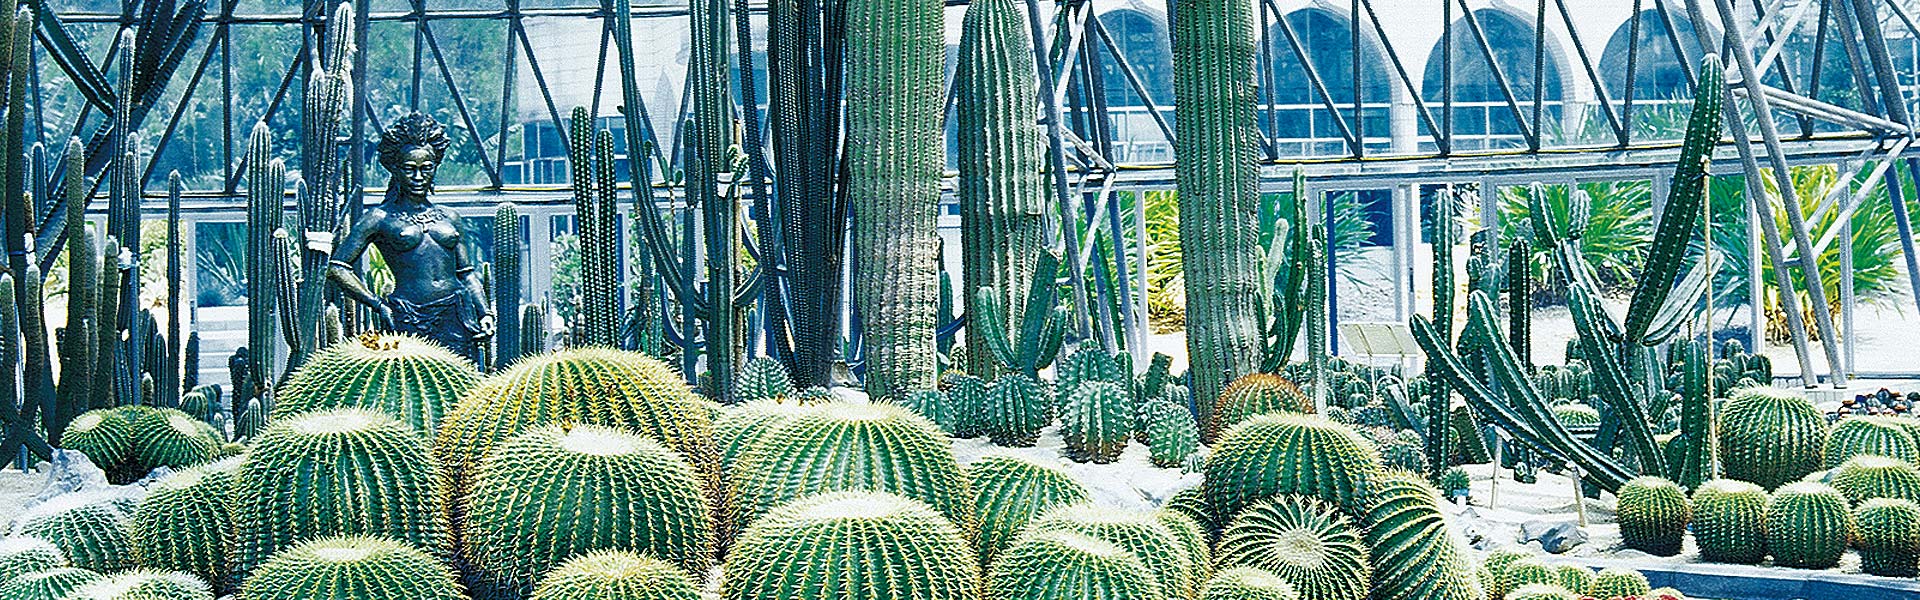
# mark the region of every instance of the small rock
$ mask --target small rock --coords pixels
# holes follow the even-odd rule
[[[1554,522],[1550,521],[1529,521],[1521,524],[1521,539],[1526,542],[1538,541],[1544,551],[1553,554],[1564,554],[1588,540],[1588,536],[1575,522],[1567,521]]]
[[[110,485],[103,471],[94,465],[86,455],[78,451],[63,449],[54,449],[48,470],[47,484],[36,494],[30,506],[67,493],[89,489],[109,487]]]

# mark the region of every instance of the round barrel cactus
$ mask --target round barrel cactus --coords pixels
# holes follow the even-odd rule
[[[1210,534],[1215,533],[1221,524],[1213,515],[1204,486],[1196,486],[1181,490],[1172,495],[1163,505],[1163,509],[1179,512],[1191,518]]]
[[[888,492],[921,501],[939,510],[970,536],[977,527],[966,477],[953,454],[950,438],[922,417],[895,405],[838,403],[813,408],[771,431],[740,460],[733,486],[734,527],[744,527],[780,504],[821,492],[856,490]]]
[[[107,576],[77,587],[66,596],[65,600],[214,600],[212,593],[207,583],[192,575],[183,573],[140,570],[135,570]]]
[[[234,509],[235,488],[243,468],[244,457],[235,457],[178,472],[153,484],[133,514],[133,551],[140,565],[146,568],[191,573],[222,589],[229,586],[228,560],[235,548]]]
[[[239,595],[240,600],[462,600],[466,598],[452,571],[440,561],[403,542],[371,537],[330,537],[304,542],[276,555],[260,566],[246,582]]]
[[[1920,461],[1920,442],[1916,442],[1906,425],[1899,423],[1902,419],[1886,417],[1862,416],[1848,418],[1840,421],[1831,428],[1824,447],[1824,468],[1835,468],[1854,456],[1867,455],[1878,455],[1913,462]]]
[[[122,509],[114,505],[111,498],[92,493],[80,492],[59,496],[30,508],[16,520],[11,535],[39,538],[56,546],[64,553],[74,566],[98,572],[114,572],[134,567],[131,534],[131,522]]]
[[[640,353],[597,348],[570,349],[523,359],[503,372],[488,377],[458,400],[442,422],[433,451],[450,482],[449,498],[463,497],[483,456],[496,445],[522,431],[544,425],[568,423],[617,427],[647,435],[683,455],[701,474],[709,497],[717,502],[724,497],[714,436],[714,414],[669,365]],[[458,511],[461,503],[451,502],[448,509]],[[463,527],[463,518],[452,521]]]
[[[1474,600],[1481,595],[1480,583],[1475,580],[1472,563],[1464,551],[1463,543],[1449,526],[1439,507],[1438,493],[1418,473],[1392,472],[1375,478],[1372,482],[1367,511],[1363,514],[1376,600]]]
[[[0,600],[63,600],[76,589],[102,579],[103,576],[93,571],[72,567],[61,567],[24,574],[13,577],[0,584]]]
[[[1858,547],[1863,571],[1870,574],[1891,577],[1914,577],[1920,573],[1920,506],[1909,500],[1879,498],[1866,501],[1856,508],[1853,514],[1854,545]]]
[[[1106,540],[1066,530],[1048,530],[1029,533],[1018,538],[993,564],[988,574],[985,597],[989,600],[1079,600],[1089,598],[1171,598],[1176,596],[1163,592],[1160,584],[1136,555]]]
[[[1479,577],[1488,598],[1502,598],[1508,591],[1505,582],[1505,571],[1508,566],[1521,560],[1532,558],[1532,554],[1527,552],[1510,548],[1500,548],[1489,553],[1482,562]]]
[[[735,377],[734,398],[739,403],[782,399],[791,394],[793,389],[790,377],[784,365],[779,361],[769,357],[759,357],[747,361]]]
[[[220,457],[225,440],[223,435],[208,424],[181,411],[168,408],[149,408],[132,413],[134,433],[133,468],[143,475],[155,468],[163,466],[176,469],[207,463]]]
[[[832,589],[835,600],[888,600],[898,598],[921,600],[972,600],[978,598],[979,567],[964,533],[938,512],[920,501],[881,492],[849,491],[814,495],[778,506],[745,530],[725,560],[720,587],[720,600],[761,600],[804,597],[789,595],[791,591]]]
[[[724,471],[730,472],[745,453],[774,429],[806,410],[806,407],[793,403],[761,400],[745,403],[725,408],[715,423],[715,438]]]
[[[1504,596],[1503,600],[1576,600],[1580,596],[1556,584],[1546,583],[1538,583],[1522,586],[1514,589]]]
[[[1068,456],[1079,462],[1110,463],[1117,460],[1131,437],[1134,414],[1131,394],[1118,385],[1106,381],[1088,380],[1076,386],[1063,407],[1061,418],[1061,432],[1064,439]]]
[[[69,424],[59,440],[60,448],[82,452],[92,462],[106,473],[110,482],[119,485],[129,483],[145,475],[136,465],[135,424],[139,413],[152,409],[145,407],[118,407],[118,408],[90,410],[74,418]]]
[[[1752,387],[1736,391],[1721,410],[1718,432],[1721,459],[1726,477],[1755,483],[1769,490],[1799,479],[1820,467],[1826,438],[1827,423],[1824,417],[1804,396],[1769,387]]]
[[[1088,501],[1090,496],[1086,487],[1059,470],[1014,456],[992,455],[981,458],[967,466],[975,510],[981,525],[977,544],[980,564],[990,565],[994,557],[1023,530],[1032,518],[1054,507]]]
[[[1252,567],[1234,567],[1217,572],[1207,583],[1201,600],[1300,600],[1300,596],[1290,583],[1273,573]]]
[[[437,343],[418,336],[392,333],[369,333],[328,346],[312,355],[276,392],[271,416],[276,419],[315,411],[342,408],[361,408],[385,412],[431,437],[450,406],[479,382],[480,376],[472,362]]]
[[[1150,460],[1157,466],[1163,468],[1178,467],[1199,448],[1199,436],[1196,423],[1191,413],[1184,406],[1175,404],[1164,396],[1148,402],[1143,412],[1145,423],[1145,437],[1150,445]]]
[[[1265,373],[1250,373],[1233,381],[1223,390],[1215,401],[1213,420],[1209,425],[1207,432],[1210,439],[1252,416],[1275,413],[1311,414],[1315,412],[1314,402],[1294,382],[1282,376]]]
[[[535,590],[531,600],[702,600],[695,580],[678,567],[652,557],[623,551],[597,551],[575,557],[542,577]]]
[[[1560,577],[1558,572],[1552,567],[1537,558],[1528,558],[1516,561],[1508,565],[1504,573],[1505,580],[1504,585],[1511,590],[1516,590],[1531,585],[1560,585]]]
[[[923,389],[910,392],[900,400],[899,404],[909,410],[926,418],[944,432],[953,433],[955,416],[949,397],[945,392],[937,389]]]
[[[988,385],[980,423],[983,430],[995,445],[1018,447],[1032,446],[1037,439],[1038,432],[1050,422],[1052,400],[1037,381],[1021,373],[1005,373],[996,378]]]
[[[235,558],[232,563],[233,575],[241,581],[269,557],[300,542],[328,536],[366,535],[398,539],[443,557],[449,551],[440,474],[428,452],[426,441],[411,427],[382,412],[348,408],[308,413],[273,422],[258,436],[235,488]]]
[[[1752,483],[1728,479],[1716,479],[1704,483],[1695,490],[1692,499],[1694,514],[1692,526],[1702,561],[1744,564],[1757,564],[1766,557],[1766,508],[1769,498],[1765,490]]]
[[[1197,569],[1194,557],[1190,556],[1176,535],[1150,513],[1124,510],[1086,503],[1055,507],[1035,518],[1028,526],[1029,531],[1071,531],[1108,541],[1135,555],[1148,569],[1158,583],[1158,587],[1170,598],[1191,598],[1198,590]]]
[[[1848,543],[1850,520],[1848,502],[1842,494],[1826,484],[1814,482],[1795,482],[1776,490],[1767,508],[1767,544],[1776,565],[1797,568],[1821,569],[1830,568],[1837,564]]]
[[[1587,590],[1594,578],[1594,572],[1583,566],[1571,564],[1559,564],[1554,567],[1559,581],[1560,586],[1568,590]]]
[[[952,406],[953,417],[951,434],[957,438],[972,438],[987,434],[989,425],[985,419],[987,409],[988,391],[988,383],[979,377],[967,374],[955,374],[946,378],[948,396]]]
[[[71,564],[66,555],[58,546],[39,538],[24,536],[11,536],[0,540],[0,582],[4,582],[20,575],[62,567],[66,567]]]
[[[1289,494],[1261,501],[1240,512],[1227,527],[1216,549],[1215,561],[1218,567],[1249,566],[1264,569],[1288,581],[1305,598],[1332,600],[1358,600],[1367,598],[1371,571],[1368,549],[1359,531],[1335,506],[1313,497]]]
[[[1686,528],[1692,517],[1692,510],[1685,492],[1676,484],[1658,476],[1642,476],[1627,482],[1617,493],[1617,518],[1622,538],[1627,547],[1644,551],[1657,556],[1673,556],[1680,552]]]
[[[1172,533],[1179,544],[1193,560],[1195,580],[1201,581],[1210,575],[1212,562],[1209,534],[1195,521],[1184,513],[1164,508],[1153,512],[1153,516]]]
[[[1858,504],[1874,498],[1894,498],[1920,502],[1920,469],[1905,461],[1876,455],[1861,455],[1849,459],[1832,471],[1830,481],[1832,486],[1846,496],[1850,504]]]
[[[1637,570],[1618,567],[1602,568],[1594,577],[1585,594],[1597,598],[1618,598],[1643,596],[1649,593],[1650,587],[1647,579]]]
[[[581,425],[570,427],[544,426],[519,434],[500,445],[478,468],[465,509],[469,521],[461,540],[463,557],[479,572],[481,581],[475,584],[477,595],[494,599],[520,599],[531,593],[539,577],[574,556],[597,550],[629,550],[652,555],[694,573],[703,573],[710,563],[714,537],[709,507],[696,474],[680,454],[647,437],[608,427]]]
[[[1355,513],[1361,510],[1368,481],[1381,470],[1381,458],[1371,444],[1348,427],[1317,416],[1286,414],[1258,415],[1222,433],[1205,465],[1205,489],[1214,514],[1228,520],[1248,505],[1278,494],[1303,494],[1321,499]]]

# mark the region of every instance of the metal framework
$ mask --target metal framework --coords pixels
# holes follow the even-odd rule
[[[1483,195],[1482,226],[1496,226],[1493,190],[1502,185],[1632,179],[1652,181],[1658,207],[1676,141],[1635,126],[1653,104],[1670,102],[1635,85],[1649,65],[1640,42],[1649,30],[1689,84],[1703,48],[1729,57],[1729,136],[1713,172],[1745,176],[1751,223],[1773,222],[1760,180],[1774,178],[1789,207],[1798,207],[1787,172],[1795,165],[1834,164],[1871,175],[1840,180],[1811,215],[1788,209],[1788,232],[1761,226],[1751,242],[1776,264],[1796,264],[1805,282],[1821,249],[1848,239],[1845,216],[1864,209],[1876,186],[1899,166],[1920,181],[1920,161],[1910,155],[1913,69],[1896,66],[1894,48],[1920,38],[1913,0],[1632,0],[1628,16],[1624,84],[1618,91],[1581,34],[1586,2],[1535,0],[1531,13],[1479,0],[1253,0],[1259,7],[1264,188],[1279,193],[1297,168],[1308,175],[1310,198],[1330,200],[1336,191],[1393,189],[1394,319],[1404,321],[1417,306],[1412,277],[1422,186],[1477,182]],[[1028,3],[1037,27],[1051,34],[1040,62],[1041,96],[1035,103],[1056,157],[1054,207],[1081,297],[1109,298],[1124,309],[1115,323],[1080,314],[1082,331],[1110,346],[1143,347],[1146,309],[1143,202],[1125,216],[1115,191],[1171,188],[1172,162],[1133,160],[1123,148],[1145,138],[1172,145],[1172,113],[1123,40],[1102,17],[1117,7],[1087,0]],[[508,198],[530,213],[530,264],[537,293],[546,283],[552,218],[572,212],[561,187],[510,183],[502,173],[512,159],[508,132],[515,127],[515,103],[530,102],[558,129],[565,107],[555,102],[553,64],[587,57],[540,55],[527,20],[579,21],[600,36],[600,54],[590,83],[595,106],[611,69],[606,48],[615,43],[610,5],[531,6],[512,0],[497,9],[441,8],[429,0],[408,0],[403,10],[359,0],[355,30],[363,48],[375,23],[412,28],[410,81],[367,81],[367,64],[358,65],[350,145],[364,149],[382,111],[366,97],[370,86],[405,87],[410,108],[418,109],[434,87],[450,104],[455,145],[469,146],[486,183],[443,191],[440,202],[475,217]],[[164,123],[150,123],[153,156],[145,168],[149,182],[198,94],[218,93],[207,81],[220,80],[222,185],[189,192],[189,221],[238,220],[236,131],[252,120],[279,118],[293,85],[304,79],[306,57],[333,1],[304,0],[298,12],[244,14],[237,0],[220,0],[205,18],[208,42],[180,75],[183,90]],[[300,48],[285,48],[284,69],[262,115],[236,115],[234,34],[239,28],[296,26],[305,32]],[[456,21],[504,22],[501,89],[463,89],[456,71],[490,66],[452,63],[436,25]],[[1809,342],[1797,302],[1786,302],[1800,372],[1846,381],[1854,300],[1844,285],[1840,327],[1813,310],[1819,350]],[[1284,150],[1282,109],[1304,109],[1308,119],[1331,123],[1343,151],[1330,155],[1293,156]],[[1310,10],[1345,18],[1345,57],[1318,58],[1313,38],[1291,19]],[[1411,5],[1441,15],[1434,55],[1418,65],[1419,49],[1383,11],[1406,12]],[[42,41],[64,28],[125,26],[138,11],[139,0],[129,0],[118,13],[62,12],[42,19]],[[1920,272],[1901,185],[1889,189],[1915,305],[1920,308]],[[1532,37],[1523,61],[1496,37],[1496,17],[1525,25]],[[1830,46],[1842,51],[1851,93],[1821,88]],[[36,130],[46,144],[81,123],[56,123],[36,97]],[[635,4],[636,20],[685,19],[685,5]],[[1490,80],[1498,95],[1493,101],[1460,98],[1461,79]],[[1302,80],[1314,100],[1306,107],[1281,105],[1277,91]],[[1547,88],[1549,68],[1562,75],[1554,87],[1589,86],[1593,97],[1581,104]],[[1105,269],[1085,269],[1100,238],[1121,242]],[[1518,132],[1512,147],[1469,148],[1488,145],[1497,116]],[[1789,269],[1777,269],[1776,289],[1798,286],[1826,305],[1821,287],[1797,285]],[[500,94],[499,114],[480,114],[471,101],[479,94]],[[739,75],[750,100],[758,76],[749,57]],[[767,174],[761,134],[753,136],[754,173]],[[685,211],[674,190],[662,187],[661,209]],[[1598,136],[1565,135],[1564,130],[1584,122],[1600,127]],[[1752,321],[1761,322],[1756,250]],[[1810,230],[1828,210],[1841,215],[1828,230]],[[104,72],[117,48],[110,46],[92,62]],[[364,160],[349,170],[353,181],[368,184]],[[949,19],[957,19],[966,0],[948,0]],[[1130,97],[1110,98],[1116,74]],[[763,125],[751,109],[744,112],[756,135]],[[1793,60],[1811,39],[1812,61]],[[1487,69],[1465,74],[1458,59]],[[77,119],[100,119],[89,105]],[[1120,132],[1121,121],[1146,125]],[[1384,133],[1375,116],[1386,111]]]

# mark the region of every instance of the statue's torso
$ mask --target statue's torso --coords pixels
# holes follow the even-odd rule
[[[456,254],[462,238],[451,213],[430,205],[424,207],[388,208],[371,238],[394,275],[395,287],[393,297],[419,303],[441,299],[463,288],[458,272]]]

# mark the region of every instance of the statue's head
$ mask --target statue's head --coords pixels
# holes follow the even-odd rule
[[[393,175],[389,186],[398,186],[409,196],[421,198],[432,190],[436,170],[450,143],[444,127],[431,117],[415,111],[392,123],[382,134],[377,150],[381,165]]]

